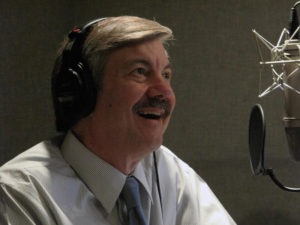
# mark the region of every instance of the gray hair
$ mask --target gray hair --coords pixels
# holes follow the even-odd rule
[[[166,47],[173,38],[172,30],[162,25],[155,21],[133,16],[121,16],[117,17],[109,17],[99,21],[92,25],[92,27],[87,36],[82,47],[81,57],[87,65],[90,72],[93,78],[97,91],[101,91],[102,87],[103,73],[107,58],[111,52],[117,49],[137,43],[157,38],[162,41],[162,44]],[[69,39],[66,38],[58,54],[58,59],[54,71],[60,68],[62,59],[62,53],[67,46],[71,44]]]

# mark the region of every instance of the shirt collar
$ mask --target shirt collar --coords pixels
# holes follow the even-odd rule
[[[76,172],[78,175],[93,193],[97,199],[101,202],[103,206],[106,210],[108,214],[110,214],[118,199],[122,189],[125,183],[126,175],[121,172],[117,169],[105,161],[98,157],[92,152],[85,147],[72,133],[73,132],[68,132],[62,145],[62,153],[65,159]],[[147,172],[147,168],[149,165],[149,160],[144,160],[138,164],[133,174],[139,181],[142,185],[152,202],[151,191],[151,183],[151,179],[146,178],[150,175]]]
[[[149,158],[151,162],[152,161],[152,157],[148,156],[145,159],[138,163],[136,167],[134,173],[133,171],[133,176],[137,178],[148,195],[152,203],[152,197],[151,193],[152,187],[152,173],[152,166],[150,168],[149,163]],[[153,163],[151,163],[152,164],[153,166]],[[150,172],[151,170],[151,174]]]

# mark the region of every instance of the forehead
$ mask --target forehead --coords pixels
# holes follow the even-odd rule
[[[163,45],[163,43],[158,39],[154,39],[156,40],[151,40],[133,44],[117,49],[110,54],[107,60],[107,64],[114,63],[121,64],[125,63],[129,63],[136,60],[142,60],[147,61],[152,64],[152,63],[159,64],[169,64],[169,57],[167,52]]]

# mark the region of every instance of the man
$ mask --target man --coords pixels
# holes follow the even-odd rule
[[[188,166],[162,145],[163,137],[175,105],[175,96],[170,83],[173,74],[165,47],[173,37],[170,29],[150,20],[129,16],[123,16],[100,19],[92,22],[81,29],[75,28],[69,35],[60,52],[53,71],[53,96],[58,129],[66,134],[48,141],[43,142],[26,151],[0,168],[1,221],[5,224],[71,225],[96,224],[133,224],[131,220],[140,219],[140,224],[164,225],[230,225],[235,223],[202,179]],[[128,181],[133,182],[129,186],[135,186],[136,193],[127,200]],[[129,205],[128,201],[137,198],[133,211]]]

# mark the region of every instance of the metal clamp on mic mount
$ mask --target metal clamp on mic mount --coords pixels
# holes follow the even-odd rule
[[[262,97],[279,88],[284,92],[285,106],[285,113],[283,120],[290,154],[295,161],[300,161],[300,42],[299,38],[300,30],[296,8],[300,5],[300,1],[297,1],[291,9],[289,25],[289,29],[283,29],[276,45],[274,45],[254,30],[252,31],[255,35],[260,58],[260,66],[270,66],[273,83],[263,91],[260,92],[259,97]],[[264,162],[265,128],[265,122],[263,110],[261,106],[258,104],[252,108],[249,124],[249,144],[252,170],[253,174],[257,175],[261,174],[270,176],[274,183],[282,189],[287,191],[300,192],[300,188],[293,188],[284,186],[276,177],[272,169],[264,169]],[[271,59],[267,61],[263,58],[262,52],[259,43],[262,43],[271,52]]]

